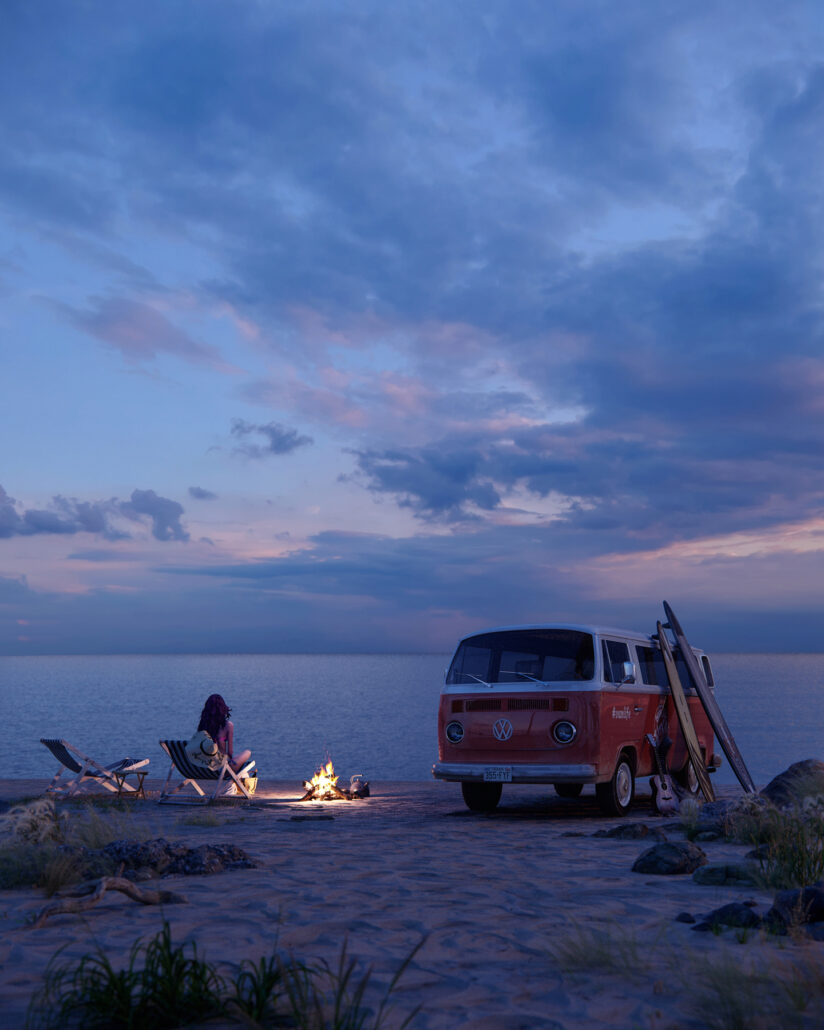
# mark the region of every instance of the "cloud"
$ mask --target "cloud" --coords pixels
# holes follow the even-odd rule
[[[237,417],[232,423],[231,433],[239,442],[235,450],[251,458],[259,459],[274,455],[284,455],[304,446],[314,443],[311,437],[299,434],[296,430],[275,422],[262,425],[251,424]],[[264,445],[245,439],[254,435],[261,436],[265,439]]]
[[[118,351],[129,361],[136,363],[153,361],[161,354],[169,354],[194,365],[206,365],[222,372],[232,371],[214,346],[197,342],[176,326],[158,309],[147,303],[123,297],[93,297],[89,308],[81,310],[60,304],[53,305],[78,328]]]
[[[161,541],[186,541],[190,538],[180,521],[185,509],[177,502],[160,496],[152,490],[134,490],[128,503],[115,499],[90,502],[56,496],[52,498],[51,507],[47,509],[26,509],[20,512],[18,503],[0,486],[0,538],[39,535],[71,535],[82,533],[99,535],[109,540],[128,539],[129,535],[118,528],[113,522],[120,516],[132,521],[140,521],[145,517],[151,520],[153,537]]]
[[[157,495],[155,491],[135,489],[132,493],[130,501],[120,503],[120,511],[129,518],[138,518],[145,515],[152,520],[152,534],[158,541],[189,541],[189,534],[182,526],[180,520],[184,512],[183,507],[177,502]]]
[[[199,486],[190,486],[188,489],[188,495],[194,499],[207,501],[217,499],[218,495],[215,493]]]

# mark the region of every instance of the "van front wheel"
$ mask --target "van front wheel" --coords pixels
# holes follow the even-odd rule
[[[478,812],[490,812],[495,809],[501,797],[503,786],[499,783],[484,783],[462,782],[461,786],[464,801],[470,810]]]
[[[612,816],[622,816],[630,810],[634,798],[635,780],[632,766],[627,756],[622,754],[619,760],[612,778],[609,782],[596,784],[596,794],[599,805],[604,814]]]

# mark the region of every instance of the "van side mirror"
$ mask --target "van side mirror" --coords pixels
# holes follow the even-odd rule
[[[634,663],[627,661],[623,661],[621,668],[621,677],[620,684],[632,683],[636,683],[636,672]]]

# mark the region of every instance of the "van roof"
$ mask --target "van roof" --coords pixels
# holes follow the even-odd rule
[[[638,631],[633,631],[590,624],[580,624],[554,623],[508,625],[486,628],[464,636],[463,640],[490,633],[515,631],[534,630],[556,629],[583,632],[603,636],[610,636],[625,637],[634,639],[649,640],[653,638],[651,634]]]
[[[531,630],[556,629],[583,632],[600,636],[615,637],[650,642],[656,639],[655,635],[641,632],[590,624],[553,623],[508,625],[482,629],[461,638],[461,642],[477,636],[490,633]],[[691,644],[691,650],[700,654],[706,654],[701,648]]]

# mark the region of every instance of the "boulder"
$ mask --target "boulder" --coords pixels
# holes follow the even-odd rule
[[[658,843],[642,853],[633,865],[632,870],[641,873],[657,875],[674,875],[692,873],[699,867],[707,863],[707,856],[701,848],[689,841]]]
[[[667,839],[665,834],[659,829],[640,822],[620,824],[609,829],[602,829],[595,832],[592,836],[598,838],[609,838],[625,840],[636,839],[649,839],[663,841]]]
[[[766,918],[769,923],[787,926],[795,924],[818,923],[824,922],[824,889],[820,886],[815,886],[779,891],[775,896],[773,905],[767,914]]]
[[[806,797],[811,796],[824,795],[824,762],[812,759],[808,759],[793,764],[777,776],[760,792],[760,796],[780,807],[801,802]]]
[[[755,867],[745,864],[726,863],[728,864],[708,864],[697,869],[693,874],[693,881],[700,885],[711,886],[757,886],[756,871]]]
[[[702,932],[721,927],[748,928],[755,929],[762,925],[762,917],[755,912],[752,903],[742,902],[733,902],[714,910],[708,914],[691,929]]]

